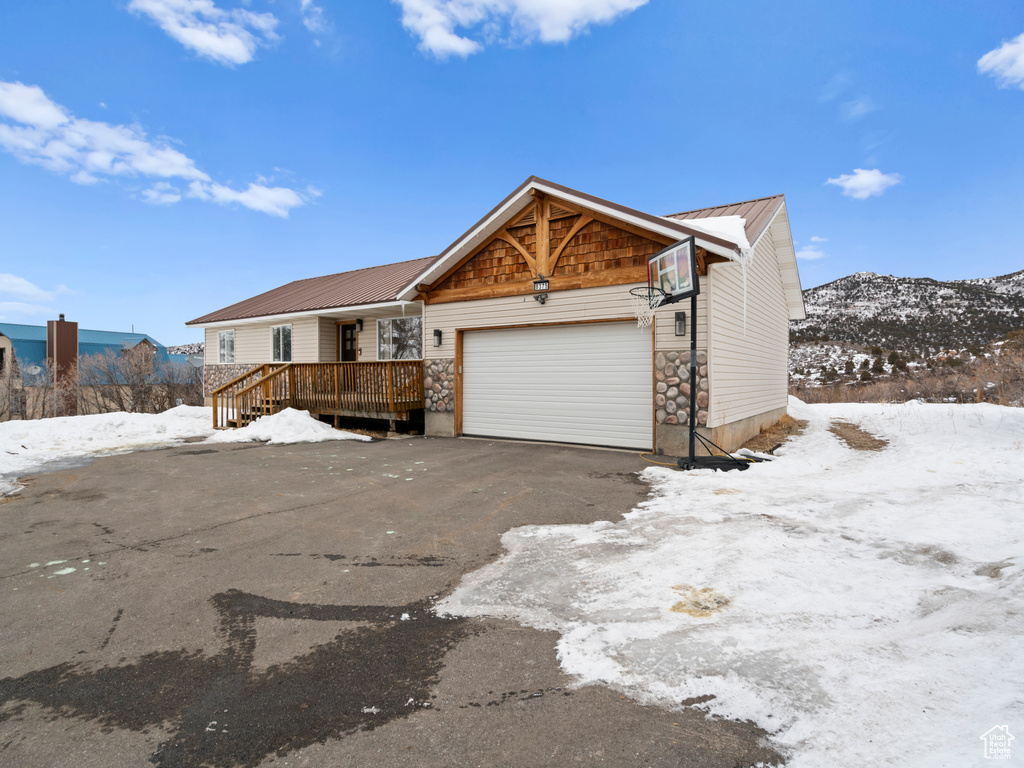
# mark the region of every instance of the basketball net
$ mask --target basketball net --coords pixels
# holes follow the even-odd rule
[[[637,318],[638,328],[644,328],[651,325],[656,309],[665,301],[666,293],[662,289],[649,286],[635,288],[630,290],[630,298],[634,313]]]

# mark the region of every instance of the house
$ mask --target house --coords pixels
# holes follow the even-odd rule
[[[682,455],[687,441],[689,397],[696,397],[698,428],[717,444],[731,450],[786,413],[789,321],[805,314],[785,202],[782,195],[663,216],[652,215],[531,176],[437,256],[294,282],[188,322],[206,330],[206,385],[221,413],[219,427],[291,404],[321,414],[402,417],[422,407],[426,434],[492,436],[645,449]],[[698,381],[689,383],[690,327],[676,318],[689,304],[660,307],[650,328],[637,328],[628,290],[647,285],[647,260],[663,248],[694,236],[701,287],[697,303]]]
[[[102,331],[77,328],[79,324],[64,320],[64,315],[60,315],[59,319],[40,326],[6,323],[0,323],[0,372],[5,371],[8,364],[22,376],[35,376],[47,371],[47,360],[56,359],[67,365],[76,358],[135,348],[141,344],[151,349],[155,359],[185,362],[186,356],[169,354],[164,346],[146,334],[130,332]]]

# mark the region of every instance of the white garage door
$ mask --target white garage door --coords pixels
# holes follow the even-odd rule
[[[650,329],[638,329],[635,323],[599,323],[591,324],[466,332],[463,341],[463,433],[467,435],[492,436],[645,449],[652,447],[652,350]]]

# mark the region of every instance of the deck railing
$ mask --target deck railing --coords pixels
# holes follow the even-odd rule
[[[250,386],[253,382],[257,381],[283,365],[279,363],[271,363],[254,367],[245,373],[218,387],[211,391],[211,395],[213,410],[213,425],[215,429],[233,426],[229,423],[235,419],[236,407],[235,401],[238,392]]]
[[[286,407],[308,410],[316,415],[344,415],[374,418],[408,419],[410,411],[424,407],[423,365],[421,360],[397,360],[399,361],[332,363],[290,363],[272,367],[264,365],[214,391],[214,427],[243,426],[264,415],[275,413]]]

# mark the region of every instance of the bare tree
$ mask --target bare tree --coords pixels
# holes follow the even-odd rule
[[[23,388],[20,376],[16,374],[13,365],[7,365],[0,373],[0,423],[22,415]]]
[[[160,410],[164,410],[180,405],[202,406],[204,402],[204,382],[201,368],[196,368],[187,363],[179,363],[168,359],[157,363],[157,388],[159,395]]]
[[[979,391],[984,391],[990,382],[995,384],[998,403],[1005,405],[1024,406],[1024,330],[1016,330],[1009,333],[1005,342],[995,348],[977,367],[977,380]]]
[[[48,360],[44,368],[37,374],[24,374],[21,383],[20,405],[23,419],[39,419],[74,415],[77,410],[77,400],[78,386],[76,372],[72,370],[65,370],[58,373],[56,366],[52,360]]]
[[[89,413],[120,412],[157,413],[176,406],[179,400],[186,405],[203,405],[202,377],[197,369],[159,357],[152,346],[141,344],[133,348],[87,356],[79,360],[79,379],[84,410]]]

